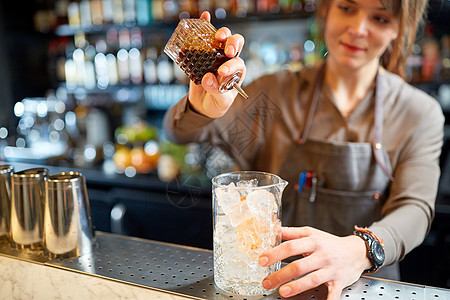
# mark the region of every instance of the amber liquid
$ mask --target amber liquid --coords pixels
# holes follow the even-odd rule
[[[182,48],[179,53],[178,57],[179,61],[178,64],[181,68],[190,78],[195,84],[201,84],[202,79],[205,74],[209,72],[216,73],[217,69],[225,62],[231,59],[224,54],[224,50],[220,49],[206,50],[193,50]]]

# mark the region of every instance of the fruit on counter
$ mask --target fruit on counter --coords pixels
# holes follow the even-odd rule
[[[148,141],[144,146],[144,150],[146,155],[146,157],[152,165],[153,167],[157,167],[158,161],[158,160],[161,155],[158,142],[151,140],[152,141]]]
[[[130,149],[126,147],[120,147],[118,148],[117,148],[112,158],[114,163],[116,167],[119,171],[124,171],[127,167],[132,165],[131,156],[131,149]]]
[[[114,133],[115,138],[118,143],[123,145],[128,144],[132,144],[136,142],[146,142],[150,140],[156,140],[158,133],[158,128],[149,125],[144,122],[139,122],[130,126],[121,126],[116,129]]]
[[[119,127],[115,130],[114,134],[116,142],[116,151],[113,157],[113,160],[119,172],[123,172],[128,167],[133,167],[137,173],[148,173],[157,167],[158,160],[160,155],[158,143],[156,141],[158,134],[158,129],[154,126],[147,125],[143,120],[132,125]]]
[[[185,162],[185,158],[187,151],[185,145],[179,145],[165,141],[159,143],[154,140],[150,140],[145,143],[135,143],[133,148],[129,143],[125,145],[118,143],[114,144],[116,149],[112,159],[116,167],[118,172],[125,172],[126,168],[131,167],[139,174],[149,173],[157,168],[157,174],[161,181],[171,181],[177,178],[177,176],[184,172],[189,172],[188,168]]]
[[[142,148],[133,148],[130,153],[131,155],[131,161],[132,165],[136,170],[137,173],[146,173],[152,170],[153,168],[152,164],[147,160],[144,149]]]
[[[131,149],[127,147],[119,145],[113,157],[113,161],[116,167],[119,172],[123,172],[126,168],[131,166],[135,169],[137,173],[147,173],[151,171],[157,167],[160,154],[157,147],[151,151],[148,151],[148,147],[136,147]],[[155,141],[150,141],[149,143],[153,142],[157,145]]]
[[[151,171],[155,168],[157,167],[159,156],[159,152],[157,152],[152,155],[148,155],[145,150],[144,148],[139,147],[137,148],[133,148],[131,151],[131,162],[132,166],[136,169],[137,173],[147,173]]]

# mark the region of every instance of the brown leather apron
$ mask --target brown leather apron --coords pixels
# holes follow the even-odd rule
[[[318,101],[324,78],[324,64],[317,74],[316,82],[311,99],[310,109],[307,116],[304,130],[297,143],[291,146],[279,171],[279,175],[291,183],[285,190],[283,196],[283,226],[310,226],[340,236],[351,235],[354,229],[354,225],[363,226],[369,226],[375,221],[381,219],[381,208],[388,195],[390,181],[393,180],[391,167],[388,156],[381,142],[383,123],[383,111],[382,107],[384,97],[380,71],[377,75],[375,98],[374,138],[373,143],[363,143],[339,142],[308,138],[309,131]],[[382,268],[377,274],[381,277],[398,280],[399,276],[398,266]],[[299,187],[298,183],[301,172],[307,172],[314,175],[305,184]]]

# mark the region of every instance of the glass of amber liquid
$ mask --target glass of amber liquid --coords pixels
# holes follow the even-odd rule
[[[164,51],[189,77],[195,84],[200,84],[203,77],[207,72],[215,73],[221,65],[230,59],[225,55],[224,50],[225,44],[218,42],[215,38],[216,28],[208,21],[201,19],[184,19],[179,22],[177,27],[166,45]],[[240,95],[247,99],[247,95],[238,84],[242,76],[242,72],[238,71],[231,75],[226,77],[219,77],[219,89],[222,93],[232,89],[237,90]]]

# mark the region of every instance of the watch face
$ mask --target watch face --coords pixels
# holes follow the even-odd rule
[[[373,258],[377,265],[381,265],[384,263],[385,257],[384,249],[383,249],[381,244],[377,242],[372,243]]]

